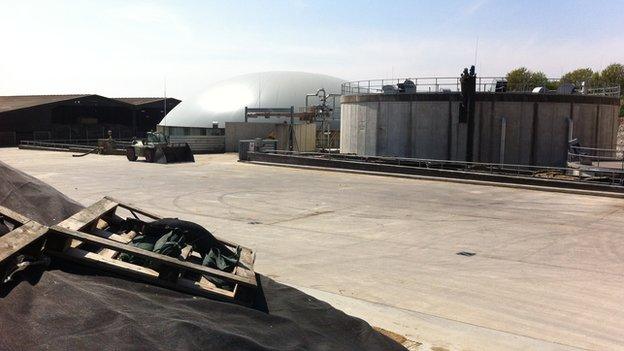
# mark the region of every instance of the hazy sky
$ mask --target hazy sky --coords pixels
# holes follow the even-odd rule
[[[349,80],[406,76],[459,75],[461,68],[474,63],[476,41],[478,36],[477,73],[483,76],[502,75],[512,68],[523,65],[554,77],[577,67],[601,68],[612,62],[624,62],[624,0],[600,1],[593,0],[509,1],[480,0],[464,1],[306,1],[67,1],[0,1],[1,50],[0,55],[0,94],[96,93],[111,96],[157,96],[163,94],[163,81],[166,76],[168,96],[184,98],[215,81],[245,73],[270,70],[296,70],[329,74]]]

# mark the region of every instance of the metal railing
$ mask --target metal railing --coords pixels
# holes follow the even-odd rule
[[[622,150],[602,148],[595,148],[576,146],[569,146],[567,163],[575,163],[581,166],[586,166],[598,168],[618,169],[624,171],[624,156]]]
[[[51,139],[49,140],[20,140],[20,146],[42,147],[46,148],[61,149],[92,149],[98,146],[98,139]],[[115,139],[115,144],[116,148],[124,148],[131,145],[132,139],[127,139],[121,140]]]
[[[619,86],[613,86],[611,87],[605,87],[591,88],[587,89],[587,90],[586,94],[591,95],[597,95],[613,97],[617,97],[621,96],[621,87]]]
[[[407,81],[411,81],[414,85],[410,88],[416,91],[405,91],[409,92],[437,93],[442,92],[460,92],[461,88],[460,77],[420,77],[418,78],[402,78],[374,79],[346,82],[341,85],[341,91],[343,95],[356,94],[380,94],[386,92],[395,92],[399,91],[399,85]],[[476,77],[476,92],[495,92],[502,82],[506,82],[506,90],[512,92],[530,92],[536,85],[530,82],[514,83],[507,83],[505,77]],[[621,95],[621,90],[619,86],[590,87],[583,93],[579,88],[579,93],[591,95],[599,95],[617,97]],[[557,84],[560,78],[548,78],[548,83]]]
[[[539,166],[515,164],[475,162],[448,160],[413,158],[374,156],[363,156],[351,154],[333,154],[309,152],[295,152],[283,150],[271,151],[277,154],[288,154],[305,157],[321,157],[329,159],[357,162],[380,163],[419,168],[434,169],[453,172],[463,172],[535,178],[550,179],[573,182],[594,183],[617,186],[622,186],[624,182],[624,169],[610,168],[592,169],[590,173],[582,171],[577,168],[566,167]],[[611,150],[609,149],[596,149],[600,150]]]
[[[457,91],[461,91],[460,77],[420,77],[418,78],[405,78],[377,79],[363,80],[347,82],[343,83],[341,88],[342,94],[362,94],[383,93],[384,86],[392,86],[396,88],[398,84],[404,83],[407,80],[414,82],[417,92],[430,92]],[[477,77],[477,91],[494,91],[497,81],[504,80],[504,77]]]

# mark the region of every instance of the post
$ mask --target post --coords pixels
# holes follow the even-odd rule
[[[248,121],[248,108],[249,107],[245,106],[244,117],[245,123],[249,122]]]

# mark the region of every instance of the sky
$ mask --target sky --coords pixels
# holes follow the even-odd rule
[[[94,1],[82,0],[28,1],[0,0],[0,95],[90,93],[114,97],[131,96],[163,96],[166,81],[167,95],[183,99],[199,92],[214,82],[245,73],[279,70],[315,72],[334,76],[347,80],[400,77],[458,76],[463,67],[476,63],[479,76],[499,76],[516,67],[523,66],[544,72],[550,77],[557,77],[570,70],[582,67],[600,69],[613,62],[624,62],[624,0],[600,1],[551,0],[529,1],[506,0],[428,1],[326,1],[322,0],[266,1],[206,0],[202,1]]]

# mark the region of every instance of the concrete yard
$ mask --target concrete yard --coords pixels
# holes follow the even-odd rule
[[[401,334],[413,341],[413,350],[611,350],[624,349],[624,199],[601,197],[457,183],[238,163],[236,154],[198,155],[194,164],[166,165],[128,162],[125,157],[90,155],[74,159],[69,153],[0,149],[0,160],[45,181],[86,206],[107,194],[153,211],[198,222],[217,235],[257,249],[256,271],[298,288],[376,326]],[[455,254],[461,251],[474,252],[472,257]]]

